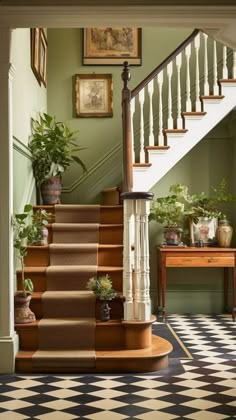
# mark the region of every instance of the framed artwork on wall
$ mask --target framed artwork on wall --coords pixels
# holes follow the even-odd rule
[[[47,81],[46,75],[47,69],[47,41],[45,33],[43,29],[41,27],[40,32],[40,45],[39,52],[40,56],[39,61],[39,70],[40,78],[44,86],[46,87]]]
[[[112,74],[77,74],[75,77],[75,86],[76,108],[76,117],[113,117],[113,97]]]
[[[31,67],[34,74],[39,84],[41,85],[40,68],[40,28],[32,28],[31,31]]]
[[[83,29],[83,65],[122,65],[125,60],[131,65],[141,65],[141,28],[108,28],[100,27],[98,28],[87,28]]]

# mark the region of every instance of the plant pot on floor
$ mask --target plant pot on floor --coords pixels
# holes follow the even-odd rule
[[[42,183],[41,186],[41,194],[43,202],[43,204],[47,205],[60,204],[60,198],[62,186],[61,183],[61,178],[59,177],[53,177],[48,180]]]
[[[31,297],[32,297],[30,292],[25,294],[22,292],[16,292],[14,298],[14,318],[15,324],[22,324],[34,322],[36,319],[35,315],[31,310],[29,306],[30,305]]]

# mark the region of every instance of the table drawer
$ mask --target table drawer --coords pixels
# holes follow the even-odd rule
[[[166,267],[233,267],[234,265],[234,254],[232,253],[233,254],[222,256],[187,256],[167,256],[166,259]]]

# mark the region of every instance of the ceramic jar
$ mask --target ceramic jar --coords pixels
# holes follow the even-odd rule
[[[221,219],[223,220],[219,220],[219,223],[217,228],[216,233],[217,242],[219,247],[230,247],[233,233],[233,229],[231,225],[230,227],[229,221],[226,219]]]

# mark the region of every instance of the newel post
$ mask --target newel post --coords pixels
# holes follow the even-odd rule
[[[132,146],[131,123],[131,114],[130,110],[131,96],[131,92],[128,87],[128,82],[130,81],[131,77],[129,66],[127,61],[125,61],[123,71],[121,77],[123,81],[122,98],[122,114],[123,136],[123,192],[131,192],[133,189],[133,182],[132,159]]]
[[[148,225],[148,217],[150,209],[150,202],[153,197],[153,193],[147,192],[128,192],[120,194],[124,204],[124,238],[123,261],[123,295],[125,296],[124,311],[124,320],[127,321],[133,320],[146,321],[150,320],[151,316],[150,286],[149,271],[149,248]]]

